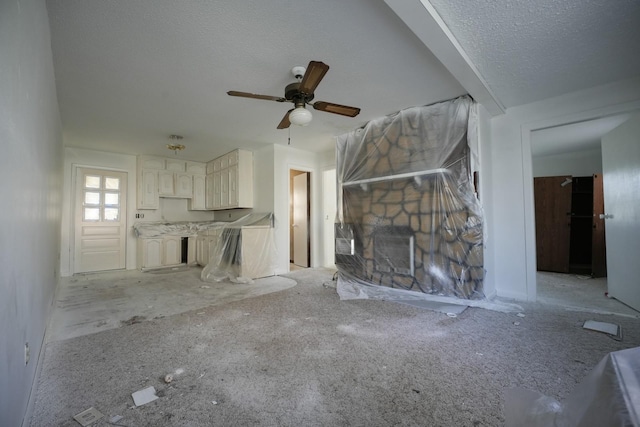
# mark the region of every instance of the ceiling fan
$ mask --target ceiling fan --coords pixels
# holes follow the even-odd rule
[[[286,86],[284,97],[254,94],[245,92],[231,91],[227,91],[228,95],[233,96],[275,101],[278,102],[292,102],[295,107],[287,112],[277,127],[279,129],[283,129],[287,128],[292,124],[303,126],[307,125],[311,121],[312,117],[311,112],[305,108],[305,105],[311,105],[316,110],[352,117],[358,116],[360,108],[353,107],[322,101],[311,102],[314,98],[314,91],[329,69],[329,66],[319,61],[310,61],[306,69],[301,66],[294,67],[291,71],[297,81]]]

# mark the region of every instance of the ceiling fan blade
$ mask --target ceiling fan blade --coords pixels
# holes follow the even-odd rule
[[[360,111],[360,108],[336,104],[322,101],[318,101],[313,104],[314,109],[331,113],[338,114],[351,117],[354,117],[358,115]]]
[[[329,66],[321,62],[317,61],[310,61],[299,87],[299,91],[309,95],[314,93],[315,89],[323,78],[326,73],[329,69]]]
[[[258,99],[275,101],[280,102],[285,102],[286,100],[285,98],[273,96],[256,94],[249,93],[245,92],[233,91],[228,91],[227,94],[231,96],[251,98]]]
[[[284,129],[289,128],[291,123],[290,124],[289,115],[293,110],[294,109],[290,109],[285,115],[277,127],[277,129]]]

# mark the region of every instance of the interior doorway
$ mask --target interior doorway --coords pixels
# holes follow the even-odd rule
[[[604,135],[624,122],[629,116],[625,115],[596,118],[570,124],[561,124],[530,132],[534,201],[536,265],[535,280],[536,299],[543,302],[590,310],[628,314],[629,308],[618,301],[607,298],[608,291],[605,240],[605,222],[599,215],[604,215],[604,202],[602,152],[601,140]]]
[[[297,267],[306,268],[310,267],[311,251],[311,243],[309,226],[310,222],[311,202],[310,197],[311,173],[308,171],[290,169],[290,193],[289,197],[290,219],[290,264],[293,269]]]

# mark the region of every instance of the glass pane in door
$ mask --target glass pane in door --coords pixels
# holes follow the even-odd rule
[[[100,188],[100,176],[86,175],[85,178],[85,188]]]
[[[120,187],[120,180],[119,178],[109,177],[105,177],[105,189],[110,190],[118,190]]]
[[[108,206],[118,206],[119,202],[119,193],[105,193],[105,205]]]
[[[100,209],[98,208],[84,208],[83,217],[84,217],[84,221],[98,221],[100,218]]]
[[[84,204],[87,205],[99,205],[100,203],[100,193],[98,192],[93,192],[85,191]]]

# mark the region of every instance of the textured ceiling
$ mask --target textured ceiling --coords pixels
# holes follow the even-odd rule
[[[186,150],[176,155],[182,159],[207,160],[238,147],[256,149],[265,144],[287,144],[290,135],[291,146],[317,152],[333,148],[335,136],[356,128],[370,120],[409,107],[449,99],[475,89],[463,87],[429,50],[438,44],[428,37],[423,43],[382,0],[229,0],[48,0],[53,56],[65,144],[114,152],[174,155],[165,148],[170,134],[183,134]],[[561,0],[429,0],[442,19],[500,103],[510,107],[640,75],[640,0]],[[360,116],[349,118],[312,110],[314,118],[309,126],[280,130],[275,128],[292,104],[228,97],[228,89],[282,97],[285,85],[293,81],[290,70],[295,65],[305,65],[311,60],[323,61],[332,67],[315,92],[316,99],[362,108]],[[457,76],[459,71],[450,57],[443,59]],[[416,6],[428,5],[427,0],[405,0]],[[435,29],[427,21],[417,27]]]
[[[182,134],[187,149],[176,155],[182,159],[207,160],[237,147],[255,149],[264,144],[287,144],[289,132],[275,128],[292,104],[228,97],[228,89],[283,97],[285,85],[294,80],[289,71],[294,65],[306,65],[311,60],[323,61],[332,67],[316,90],[316,99],[359,107],[363,110],[357,118],[350,118],[312,110],[315,119],[306,127],[291,126],[291,146],[318,152],[335,146],[333,136],[352,130],[370,120],[411,106],[427,104],[465,94],[465,90],[391,10],[381,1],[357,0],[268,0],[235,1],[115,0],[50,0],[47,4],[49,10],[53,56],[65,144],[114,152],[174,155],[165,148],[170,134]]]
[[[640,1],[633,0],[429,0],[496,95],[507,108],[640,75]]]

